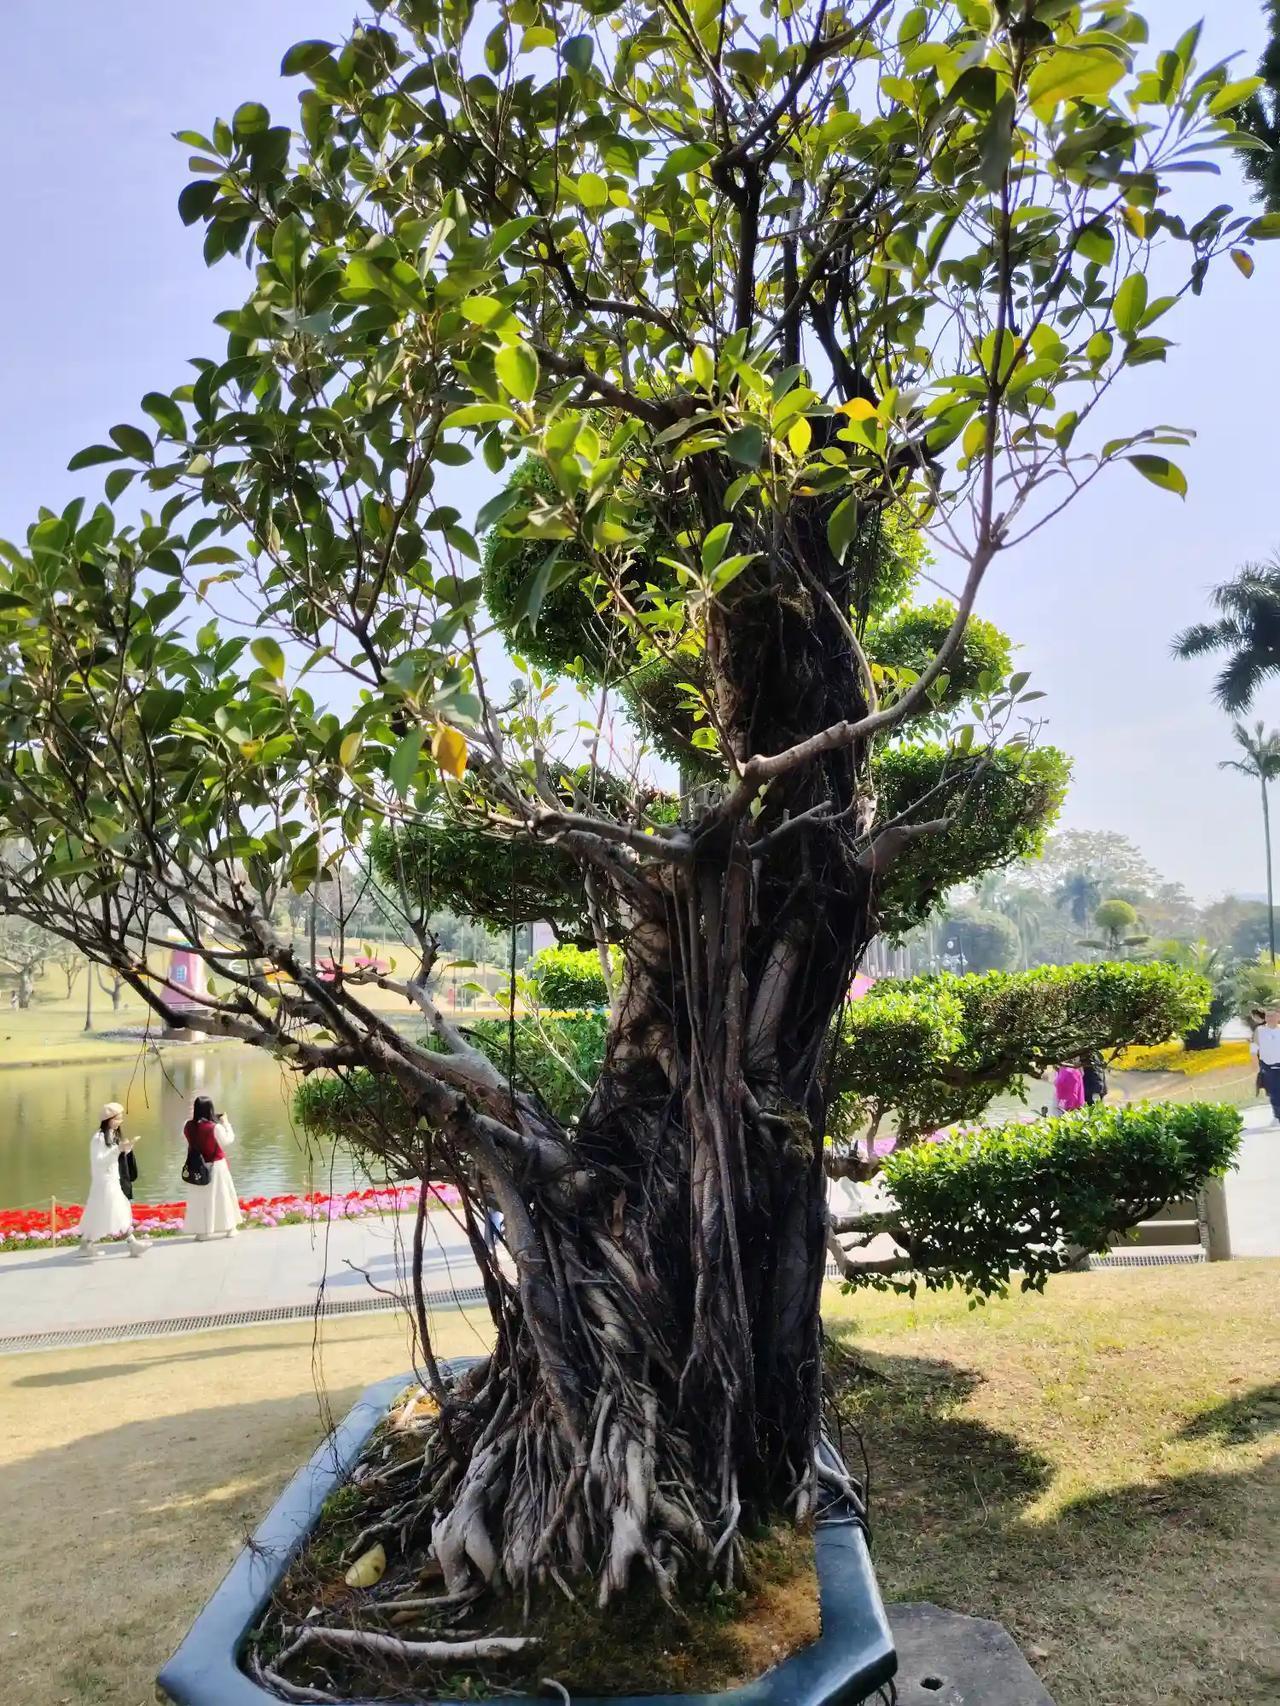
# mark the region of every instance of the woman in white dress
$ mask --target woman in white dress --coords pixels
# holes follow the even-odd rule
[[[236,1192],[224,1151],[236,1138],[226,1114],[215,1114],[212,1101],[206,1097],[197,1097],[193,1106],[193,1115],[183,1128],[189,1157],[183,1176],[203,1172],[208,1182],[186,1184],[184,1231],[202,1242],[215,1235],[234,1236],[238,1230],[241,1217]]]
[[[125,1236],[130,1256],[141,1256],[146,1246],[134,1234],[131,1204],[122,1189],[120,1177],[120,1157],[131,1153],[137,1140],[122,1138],[120,1132],[124,1109],[121,1104],[110,1102],[104,1106],[99,1127],[90,1138],[91,1184],[78,1231],[82,1255],[93,1257],[101,1254],[101,1243],[106,1239]]]

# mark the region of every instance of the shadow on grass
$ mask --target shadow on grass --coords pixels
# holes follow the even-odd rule
[[[1280,1430],[1280,1381],[1256,1387],[1193,1418],[1179,1430],[1179,1439],[1212,1441],[1222,1445],[1240,1444]]]
[[[23,1632],[8,1649],[0,1700],[31,1706],[120,1706],[153,1698],[154,1677],[275,1497],[313,1450],[323,1431],[317,1396],[307,1385],[286,1397],[232,1401],[208,1407],[209,1380],[205,1378],[187,1414],[148,1416],[141,1400],[99,1392],[81,1399],[50,1393],[44,1402],[94,1405],[101,1429],[64,1445],[0,1465],[0,1503],[8,1533],[63,1537],[44,1551],[38,1567],[0,1571],[0,1627]],[[361,1387],[337,1384],[327,1395],[335,1418],[345,1414]],[[174,1370],[174,1392],[180,1395],[186,1370]]]
[[[22,1376],[12,1382],[13,1388],[43,1389],[75,1386],[126,1377],[153,1369],[156,1361],[135,1361],[78,1369],[67,1369]],[[216,1358],[275,1352],[286,1352],[295,1347],[291,1340],[275,1343],[234,1344],[174,1353],[163,1358],[166,1366],[188,1362],[203,1363]]]
[[[948,1608],[1005,1623],[1064,1706],[1116,1700],[1198,1706],[1214,1700],[1252,1706],[1280,1699],[1280,1653],[1266,1651],[1274,1620],[1264,1559],[1272,1555],[1280,1498],[1279,1462],[1242,1458],[1238,1466],[1140,1478],[1143,1464],[1127,1465],[1130,1483],[1083,1494],[1043,1517],[1029,1508],[1070,1467],[1070,1443],[1054,1464],[1018,1439],[964,1412],[983,1376],[955,1364],[858,1350],[857,1361],[837,1334],[831,1355],[842,1414],[861,1436],[871,1466],[873,1555],[885,1600],[930,1600]],[[1208,1450],[1246,1446],[1280,1421],[1280,1391],[1267,1385],[1209,1410],[1182,1426],[1175,1438],[1203,1440]],[[1143,1460],[1155,1462],[1160,1441],[1142,1440]],[[1151,1667],[1151,1635],[1160,1630],[1159,1665]]]

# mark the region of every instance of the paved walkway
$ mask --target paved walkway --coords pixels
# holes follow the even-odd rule
[[[1244,1130],[1237,1166],[1223,1181],[1232,1257],[1272,1257],[1280,1255],[1280,1129],[1266,1103],[1242,1110]]]
[[[91,1261],[79,1255],[76,1247],[0,1255],[0,1338],[209,1315],[221,1315],[276,1306],[311,1306],[323,1287],[327,1302],[354,1302],[371,1296],[370,1286],[402,1290],[413,1216],[369,1216],[357,1220],[242,1231],[237,1237],[200,1244],[184,1237],[155,1240],[141,1259],[131,1259],[122,1245]],[[480,1278],[464,1236],[449,1214],[430,1215],[424,1281],[429,1294],[476,1287]]]

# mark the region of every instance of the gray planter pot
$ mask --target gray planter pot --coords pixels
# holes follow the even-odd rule
[[[326,1498],[345,1480],[368,1439],[410,1377],[398,1375],[370,1387],[330,1438],[324,1441],[270,1511],[158,1676],[159,1694],[177,1706],[263,1706],[279,1700],[239,1669],[239,1654],[281,1579],[312,1531]],[[816,1539],[822,1630],[819,1640],[750,1683],[718,1695],[654,1695],[596,1701],[577,1695],[576,1706],[638,1706],[664,1700],[683,1706],[856,1706],[893,1677],[898,1662],[862,1528],[848,1508],[834,1503],[818,1523]],[[546,1706],[545,1700],[516,1700],[505,1706]],[[382,1706],[386,1703],[350,1702],[348,1706]]]

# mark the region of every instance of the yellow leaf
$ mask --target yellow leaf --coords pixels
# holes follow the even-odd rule
[[[442,724],[438,724],[432,738],[431,748],[433,756],[440,768],[456,779],[461,779],[467,767],[467,747],[464,737],[457,731]]]
[[[962,450],[964,455],[971,458],[983,448],[986,440],[988,423],[984,414],[978,414],[966,426],[962,442]]]
[[[846,414],[851,421],[859,421],[878,416],[877,407],[867,399],[858,397],[850,400],[840,405],[839,412]]]
[[[787,440],[792,452],[801,459],[808,450],[812,440],[812,431],[809,421],[802,415],[792,424],[787,433]]]
[[[377,1543],[361,1555],[351,1566],[344,1577],[347,1586],[358,1588],[372,1587],[380,1580],[386,1569],[387,1559],[384,1547],[381,1543]]]
[[[1121,209],[1124,219],[1134,236],[1141,240],[1146,238],[1146,217],[1144,212],[1138,208],[1127,204]]]
[[[1252,277],[1255,264],[1252,257],[1246,250],[1236,248],[1230,251],[1232,261],[1245,278]]]

